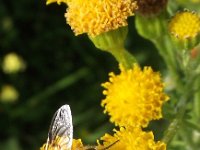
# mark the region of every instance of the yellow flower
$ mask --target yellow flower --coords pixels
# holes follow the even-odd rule
[[[0,100],[3,102],[12,102],[17,100],[19,96],[19,93],[18,92],[13,86],[9,85],[4,85],[1,90],[0,93]]]
[[[134,126],[139,126],[146,127],[151,120],[160,119],[162,116],[161,112],[161,108],[164,102],[168,100],[168,96],[163,92],[163,84],[161,81],[160,73],[152,71],[151,67],[144,67],[143,71],[139,66],[135,64],[132,69],[126,70],[120,65],[121,72],[118,76],[113,73],[110,73],[109,82],[102,84],[105,89],[102,93],[107,96],[102,102],[102,104],[105,108],[104,112],[107,112],[110,116],[110,120],[116,124],[114,125],[125,126],[129,125]]]
[[[6,55],[3,60],[2,67],[3,71],[8,74],[11,73],[15,73],[21,71],[23,71],[26,67],[24,60],[19,56],[17,54],[13,53],[10,53]]]
[[[188,11],[184,11],[176,14],[171,20],[169,24],[169,30],[171,33],[173,35],[178,38],[182,40],[189,38],[193,38],[197,36],[200,32],[200,19],[199,15],[193,12]]]
[[[90,36],[95,36],[108,31],[117,29],[120,27],[127,26],[127,19],[128,17],[133,15],[135,10],[137,9],[137,6],[135,0],[73,0],[67,1],[69,0],[62,0],[66,3],[67,3],[68,7],[67,11],[65,15],[67,22],[71,27],[75,34],[76,35],[86,33]],[[48,0],[47,3],[54,2],[55,2],[55,0]]]
[[[50,144],[48,146],[48,150],[60,150],[60,149],[64,150],[68,150],[66,144],[67,144],[66,137],[61,137],[57,136],[55,140]],[[85,150],[81,140],[79,138],[78,140],[74,139],[73,140],[72,148],[69,150]],[[46,143],[39,149],[42,150],[46,150],[47,143],[46,145]]]
[[[98,145],[98,149],[102,149],[108,147],[109,147],[109,150],[166,150],[166,144],[162,142],[159,141],[157,142],[154,141],[154,136],[152,132],[145,132],[143,131],[139,128],[132,128],[126,129],[121,127],[119,131],[115,130],[114,129],[115,133],[113,136],[108,134],[105,134],[101,139],[103,142],[103,144],[99,144],[99,142],[98,141],[99,147]]]

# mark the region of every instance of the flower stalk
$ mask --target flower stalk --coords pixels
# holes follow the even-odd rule
[[[121,28],[100,34],[100,35],[93,37],[89,36],[90,39],[97,48],[101,50],[105,51],[113,55],[118,62],[118,63],[123,65],[124,67],[128,69],[132,68],[133,64],[137,62],[133,55],[131,54],[124,48],[125,42],[126,36],[127,38],[128,28],[126,27],[121,27]]]
[[[122,48],[118,49],[108,50],[108,52],[109,52],[115,57],[119,64],[121,64],[127,69],[128,69],[132,68],[134,63],[138,63],[137,62],[133,55],[129,53],[126,49]]]

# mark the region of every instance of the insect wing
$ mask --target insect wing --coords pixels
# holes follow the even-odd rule
[[[47,144],[47,149],[45,150],[48,150],[48,145],[54,143],[56,141],[57,141],[56,144],[57,145],[63,149],[71,149],[73,137],[73,129],[72,120],[71,111],[69,105],[64,105],[58,109],[54,115],[52,119],[52,120],[49,131],[48,135]],[[57,140],[57,137],[60,137],[60,140]]]

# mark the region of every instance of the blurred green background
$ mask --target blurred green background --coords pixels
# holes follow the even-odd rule
[[[0,62],[1,66],[0,73],[0,86],[1,90],[5,85],[10,85],[14,87],[18,93],[18,97],[12,101],[0,101],[0,149],[5,150],[37,150],[46,140],[49,127],[53,114],[61,105],[66,104],[70,105],[73,117],[74,133],[74,138],[79,138],[83,139],[84,143],[91,144],[95,144],[96,139],[100,137],[106,132],[110,132],[114,126],[108,120],[108,116],[103,113],[103,108],[100,107],[101,99],[103,99],[101,83],[107,81],[109,72],[113,71],[118,72],[118,65],[114,58],[110,55],[95,48],[86,35],[75,37],[69,26],[65,22],[64,13],[66,8],[64,4],[60,6],[54,4],[46,6],[44,0],[34,0],[30,1],[24,0],[13,1],[9,0],[0,0]],[[156,70],[165,70],[165,66],[162,61],[155,48],[150,42],[140,37],[137,33],[134,26],[134,17],[129,18],[129,34],[126,42],[126,46],[134,55],[142,65],[150,65]],[[25,70],[15,73],[6,73],[2,68],[5,55],[13,52],[21,57],[26,65]]]

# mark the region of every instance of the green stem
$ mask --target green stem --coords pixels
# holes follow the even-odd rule
[[[72,74],[65,77],[60,80],[57,81],[57,82],[43,90],[41,93],[35,95],[28,100],[29,104],[29,105],[33,107],[34,106],[39,102],[42,100],[44,100],[65,88],[71,85],[77,81],[81,78],[85,76],[89,73],[87,69],[85,68],[83,68],[79,70]]]
[[[41,92],[34,95],[30,98],[29,98],[25,104],[20,107],[16,108],[16,110],[11,111],[15,113],[12,114],[12,117],[15,117],[20,116],[25,114],[25,113],[30,111],[30,109],[34,109],[43,101],[47,101],[49,97],[66,88],[78,81],[81,77],[82,78],[89,74],[89,70],[85,68],[83,68],[59,80],[53,84],[49,86]],[[26,109],[22,109],[22,107],[24,108]]]
[[[123,65],[126,69],[128,69],[132,68],[134,63],[138,63],[137,62],[133,55],[128,52],[125,48],[120,48],[118,49],[108,50],[116,59],[119,63]]]
[[[192,86],[193,82],[192,81],[194,80],[192,80],[187,84],[189,85],[185,86],[185,90],[183,91],[188,91],[184,93],[180,99],[178,104],[177,107],[177,113],[174,119],[173,119],[165,133],[165,134],[162,140],[164,142],[167,144],[169,144],[172,139],[175,135],[180,127],[181,123],[183,122],[183,118],[185,114],[188,100],[192,97],[191,95],[193,94],[191,86]]]
[[[176,57],[175,50],[173,50],[172,43],[170,43],[170,39],[169,35],[165,35],[165,36],[161,38],[156,40],[152,40],[152,41],[155,45],[158,50],[158,51],[164,60],[165,63],[169,71],[172,76],[173,80],[176,85],[176,89],[177,93],[181,93],[183,90],[184,84],[183,86],[182,77],[183,76],[181,71],[179,67],[178,68],[177,60],[174,58]]]
[[[170,142],[173,138],[177,132],[177,131],[179,128],[182,121],[183,115],[184,117],[185,109],[186,106],[184,105],[182,109],[180,109],[176,116],[170,124],[168,128],[165,133],[165,135],[162,140],[164,143],[169,144]]]
[[[193,106],[194,107],[193,111],[194,115],[193,116],[195,120],[199,122],[200,120],[200,93],[198,90],[195,94],[195,96]],[[200,84],[200,79],[196,82],[199,84]]]

